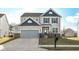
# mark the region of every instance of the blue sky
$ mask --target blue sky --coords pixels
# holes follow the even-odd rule
[[[54,10],[60,15],[62,16],[61,23],[61,29],[66,28],[71,28],[76,31],[77,31],[77,24],[79,20],[79,8],[51,8]],[[0,13],[5,13],[7,16],[8,20],[11,25],[11,23],[15,23],[19,24],[20,22],[20,16],[25,12],[41,12],[45,13],[49,8],[29,8],[31,9],[27,8],[26,9],[22,8],[0,8]]]

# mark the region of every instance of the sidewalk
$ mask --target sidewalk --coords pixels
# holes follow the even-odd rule
[[[58,47],[79,47],[79,45],[55,45]],[[54,45],[39,45],[39,47],[54,47]]]

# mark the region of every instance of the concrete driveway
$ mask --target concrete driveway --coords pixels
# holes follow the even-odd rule
[[[20,39],[16,39],[12,41],[6,43],[2,45],[0,45],[0,50],[3,51],[46,51],[47,49],[40,48],[38,47],[38,43],[39,39],[24,39],[18,38]]]

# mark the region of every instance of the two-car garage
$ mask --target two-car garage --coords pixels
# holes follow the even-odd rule
[[[21,38],[25,38],[29,39],[34,38],[38,38],[39,36],[39,30],[21,30]]]
[[[30,18],[28,19],[24,22],[25,23],[20,24],[20,30],[21,32],[20,37],[23,38],[29,39],[32,38],[39,38],[40,25],[36,22]]]

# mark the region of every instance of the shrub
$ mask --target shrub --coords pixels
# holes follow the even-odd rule
[[[9,37],[13,37],[13,35],[9,35]]]
[[[15,40],[17,38],[20,38],[20,33],[15,33],[14,36]]]
[[[52,33],[48,33],[48,38],[53,38],[54,36],[54,34]]]
[[[44,36],[44,34],[43,33],[39,33],[39,38],[43,38]]]

